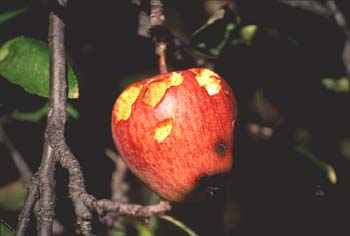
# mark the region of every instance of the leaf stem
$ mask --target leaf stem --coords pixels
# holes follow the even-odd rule
[[[158,218],[160,218],[171,223],[172,223],[187,233],[188,235],[193,236],[198,236],[198,234],[196,233],[191,229],[185,225],[185,224],[178,220],[168,215],[162,215]]]

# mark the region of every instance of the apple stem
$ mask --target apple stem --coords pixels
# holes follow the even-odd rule
[[[165,42],[159,42],[161,43],[157,43],[157,49],[159,57],[159,69],[161,74],[163,74],[168,73],[166,61],[166,48],[167,46]]]

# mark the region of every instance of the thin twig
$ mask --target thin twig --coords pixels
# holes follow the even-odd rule
[[[328,8],[333,14],[335,20],[339,26],[343,31],[347,37],[344,44],[343,53],[342,58],[343,56],[343,61],[347,74],[349,80],[350,78],[350,23],[339,9],[335,1],[327,1],[326,4]]]
[[[166,53],[167,45],[165,38],[165,31],[163,27],[164,27],[165,17],[163,13],[163,5],[161,1],[162,0],[150,0],[151,11],[150,16],[150,30],[156,45],[156,53],[158,54],[159,58],[159,69],[161,74],[167,73],[166,57]]]
[[[122,204],[105,199],[103,199],[93,202],[86,202],[87,205],[91,206],[93,210],[95,210],[100,214],[101,214],[109,212],[114,212],[120,215],[121,216],[130,216],[144,218],[148,218],[154,215],[161,215],[165,213],[163,212],[169,211],[171,208],[170,203],[166,201],[162,201],[159,203],[155,205],[144,206],[136,204]]]
[[[115,170],[112,175],[111,186],[111,197],[112,201],[123,203],[127,203],[128,201],[128,197],[127,199],[126,192],[127,192],[129,187],[127,183],[124,181],[126,173],[127,173],[127,167],[125,163],[120,156],[111,150],[106,148],[105,153],[114,163],[115,165]]]
[[[321,16],[328,17],[332,15],[332,13],[325,5],[320,2],[316,0],[310,0],[306,1],[298,0],[277,0],[280,2],[287,5],[305,10]]]
[[[350,37],[350,32],[345,18],[341,11],[339,10],[335,1],[333,0],[328,0],[327,2],[326,0],[326,5],[329,10],[332,14],[336,22],[339,26],[344,32],[347,36],[348,37]]]
[[[164,26],[165,16],[164,18],[163,9],[163,3],[160,1],[162,0],[150,0],[151,11],[150,18],[150,24],[151,28],[159,26]]]
[[[350,78],[350,37],[348,37],[345,43],[343,51],[343,56],[342,54],[344,65],[345,65],[348,77],[349,80]]]
[[[7,135],[2,125],[0,123],[0,142],[4,143],[7,147],[18,170],[22,180],[25,186],[27,186],[31,180],[32,176],[32,172],[21,154],[17,149],[10,138]]]
[[[38,176],[34,176],[32,179],[31,183],[29,184],[28,191],[25,201],[25,203],[18,218],[18,222],[16,232],[16,236],[25,236],[28,226],[28,225],[33,208],[39,196],[39,180]]]

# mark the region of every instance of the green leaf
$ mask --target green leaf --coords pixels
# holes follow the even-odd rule
[[[78,120],[80,115],[77,109],[73,106],[71,104],[67,103],[67,112],[69,116],[77,120],[77,118]]]
[[[1,13],[0,14],[0,24],[10,20],[27,11],[27,8],[21,8],[23,9],[19,9],[5,12]]]
[[[17,211],[21,210],[23,206],[26,193],[26,191],[25,187],[21,181],[17,180],[9,183],[5,185],[0,188],[0,209],[10,211]]]
[[[13,236],[15,233],[15,231],[5,222],[1,219],[0,220],[0,236]]]
[[[192,36],[190,44],[196,51],[204,56],[208,57],[213,59],[218,57],[225,46],[232,37],[233,33],[237,28],[239,24],[240,20],[239,16],[234,13],[226,4],[223,7],[219,9],[208,19],[207,23],[194,32]]]
[[[6,42],[0,49],[0,74],[10,82],[19,85],[29,93],[45,97],[49,97],[49,53],[47,44],[38,40],[26,37],[20,36]],[[68,98],[79,98],[78,84],[74,73],[69,63],[67,67],[68,83]]]
[[[135,228],[137,232],[137,236],[155,236],[155,229],[149,225],[136,221],[134,221],[134,225],[133,225]]]
[[[115,230],[109,230],[108,233],[109,236],[127,236],[127,232],[126,234],[125,230],[121,230],[117,229]]]
[[[338,78],[323,78],[321,82],[324,87],[328,90],[338,93],[350,93],[350,79],[349,79],[346,77],[342,77]]]
[[[296,152],[297,152],[305,157],[310,161],[317,167],[326,174],[327,177],[330,182],[330,183],[335,184],[337,183],[337,176],[335,171],[332,165],[331,165],[326,162],[319,159],[310,151],[307,148],[300,145],[299,145],[295,147]]]
[[[153,216],[152,216],[149,223],[141,222],[139,220],[135,219],[131,219],[127,220],[124,222],[124,226],[129,227],[131,227],[136,230],[135,236],[154,236],[156,235],[155,231],[157,230],[158,226],[158,221],[157,217]],[[108,232],[109,236],[127,236],[127,230],[119,229],[113,229],[115,230],[111,230]]]
[[[48,109],[48,103],[45,103],[42,107],[37,110],[30,112],[24,112],[16,111],[11,114],[11,118],[17,121],[26,122],[31,122],[35,123],[39,122],[42,118],[46,117]],[[67,104],[67,112],[69,116],[75,119],[78,119],[79,117],[79,112],[72,106],[73,105]]]
[[[341,155],[350,160],[350,138],[344,138],[346,139],[342,139],[339,143],[339,151]]]

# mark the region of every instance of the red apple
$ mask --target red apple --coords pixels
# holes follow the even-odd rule
[[[235,97],[229,85],[218,75],[209,69],[199,68],[194,68],[186,70],[157,75],[135,83],[126,88],[116,100],[112,113],[111,125],[113,138],[117,148],[130,169],[135,174],[147,185],[165,199],[172,201],[183,201],[196,187],[200,178],[230,172],[232,165],[232,154],[233,132],[237,109]]]

